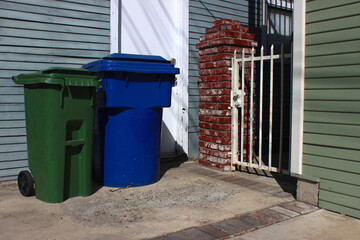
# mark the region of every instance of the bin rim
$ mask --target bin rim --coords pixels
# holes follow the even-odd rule
[[[84,69],[76,68],[54,67],[50,68],[31,73],[26,73],[11,77],[16,84],[28,85],[33,84],[55,84],[63,86],[74,86],[91,87],[95,87],[100,85],[100,81],[99,81],[97,76],[92,72]]]
[[[98,72],[104,72],[113,71],[122,72],[143,73],[166,74],[179,74],[180,70],[174,66],[171,62],[160,56],[152,55],[123,54],[119,53],[114,53],[97,60],[89,63],[82,66],[82,68],[87,69],[91,71]]]

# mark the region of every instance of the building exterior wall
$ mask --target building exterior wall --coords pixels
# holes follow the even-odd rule
[[[58,1],[36,0],[25,0],[19,1],[3,0],[0,4],[0,111],[0,181],[16,178],[18,172],[27,167],[27,154],[23,86],[16,86],[11,79],[11,76],[56,66],[61,67],[79,67],[88,62],[108,54],[110,49],[110,1],[96,0],[70,0]]]
[[[189,27],[189,116],[188,125],[189,135],[188,139],[189,147],[189,156],[197,158],[199,153],[199,93],[198,82],[199,78],[198,59],[198,51],[195,46],[199,41],[200,36],[204,35],[205,29],[211,27],[213,21],[226,18],[226,19],[239,20],[243,26],[249,26],[251,32],[255,33],[258,38],[260,37],[260,27],[262,23],[262,1],[258,0],[251,1],[239,0],[229,0],[225,1],[215,0],[189,0],[189,16],[190,20]]]
[[[319,206],[328,209],[360,218],[360,106],[360,46],[359,32],[360,26],[360,18],[358,12],[360,8],[360,3],[354,0],[338,1],[321,1],[307,1],[306,8],[305,75],[304,129],[303,139],[303,177],[319,181]]]

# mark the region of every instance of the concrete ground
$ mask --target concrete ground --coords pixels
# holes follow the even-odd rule
[[[224,173],[201,167],[195,162],[186,162],[181,164],[175,163],[163,165],[163,175],[157,183],[148,186],[124,189],[116,189],[103,187],[89,197],[77,197],[58,204],[51,204],[40,201],[33,197],[26,198],[21,196],[17,189],[16,181],[0,182],[0,239],[140,239],[218,239],[222,238],[245,239],[276,239],[319,239],[320,234],[330,234],[328,239],[350,239],[340,237],[349,236],[359,236],[359,220],[332,213],[295,201],[293,195],[295,188],[294,181],[283,176],[268,177],[241,172]],[[329,233],[336,230],[337,235]]]

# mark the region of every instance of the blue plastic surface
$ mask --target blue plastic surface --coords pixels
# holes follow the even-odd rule
[[[127,54],[112,54],[99,60],[86,64],[82,68],[97,72],[102,81],[104,97],[99,114],[99,131],[100,141],[95,141],[101,144],[99,152],[103,152],[103,182],[105,186],[115,187],[140,186],[156,182],[159,177],[159,163],[162,116],[162,108],[171,106],[171,89],[174,84],[175,76],[179,71],[170,61],[158,56],[151,56]]]

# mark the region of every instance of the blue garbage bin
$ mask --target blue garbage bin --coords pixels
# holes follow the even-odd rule
[[[99,110],[100,139],[99,143],[103,145],[103,180],[104,186],[115,187],[138,186],[147,185],[156,182],[159,177],[159,164],[162,111],[164,107],[171,107],[171,90],[174,85],[175,75],[180,72],[171,62],[159,56],[124,54],[111,54],[99,60],[86,64],[83,68],[97,72],[101,80],[105,98],[104,102]]]

